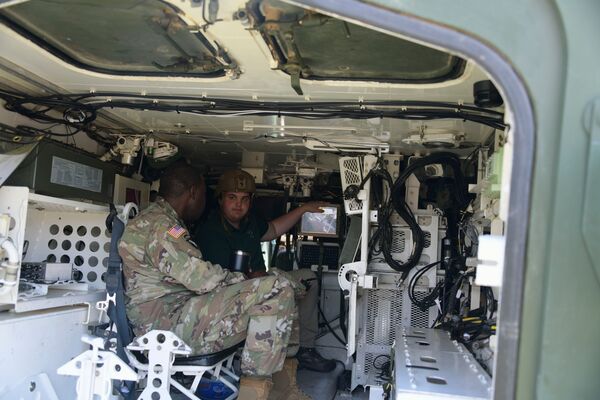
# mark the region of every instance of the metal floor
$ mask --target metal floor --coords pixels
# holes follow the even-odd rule
[[[331,334],[327,334],[317,340],[316,347],[320,354],[326,358],[339,360],[335,370],[329,373],[320,373],[307,370],[299,370],[297,376],[297,382],[302,391],[314,400],[344,400],[348,399],[359,400],[367,400],[369,397],[369,393],[364,391],[359,387],[352,393],[345,391],[337,391],[338,381],[338,377],[342,374],[344,369],[343,365],[346,358],[346,350],[337,342],[333,338]],[[173,400],[184,400],[188,398],[180,394],[171,393]],[[345,369],[350,369],[349,363]]]
[[[337,390],[337,378],[342,372],[342,367],[339,363],[333,372],[324,374],[305,370],[298,371],[297,380],[299,386],[304,393],[308,395],[314,400],[345,400],[349,399],[358,400],[367,400],[369,397],[368,392],[364,392],[361,388],[357,388],[353,394],[346,392]],[[188,400],[187,397],[179,393],[171,392],[172,400]]]
[[[339,360],[335,370],[329,373],[321,373],[305,370],[299,370],[297,377],[298,384],[302,390],[314,400],[321,400],[368,399],[368,393],[363,392],[362,388],[357,388],[353,394],[341,390],[337,391],[337,384],[338,378],[343,372],[343,366],[346,360],[346,349],[338,342],[334,338],[332,334],[327,334],[317,339],[316,346],[319,353],[325,358]],[[344,368],[350,370],[352,366],[348,363]],[[341,331],[337,331],[338,335],[342,335]]]

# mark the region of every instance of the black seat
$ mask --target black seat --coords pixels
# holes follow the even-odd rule
[[[244,346],[245,340],[235,345],[217,352],[202,355],[182,356],[178,356],[175,358],[174,365],[183,366],[188,366],[192,365],[199,366],[211,366],[231,355]],[[148,360],[144,353],[140,351],[130,351],[141,364],[147,364]]]
[[[174,365],[185,365],[208,366],[213,365],[231,355],[244,346],[245,340],[241,342],[223,350],[216,352],[206,354],[186,356],[178,356],[175,358]],[[148,360],[144,353],[144,352],[134,350],[129,352],[137,359],[137,361],[143,364],[147,364]]]
[[[202,355],[195,355],[187,357],[176,357],[174,365],[185,365],[208,366],[213,365],[231,355],[244,346],[245,341],[243,341],[233,346],[220,351],[208,354]]]

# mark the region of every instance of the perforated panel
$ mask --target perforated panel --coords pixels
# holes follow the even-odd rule
[[[404,252],[405,248],[405,244],[406,240],[407,232],[406,230],[398,229],[393,232],[392,242],[391,247],[391,252],[394,254],[400,254]]]
[[[373,367],[373,363],[377,358],[379,365],[387,359],[382,355],[389,355],[394,338],[401,334],[402,316],[405,306],[402,291],[391,289],[379,289],[375,290],[364,290],[359,298],[358,308],[359,312],[359,335],[357,342],[356,360],[353,365],[352,376],[352,388],[361,385],[367,385],[372,377],[379,372]]]
[[[400,289],[381,289],[365,290],[359,300],[359,308],[361,315],[361,326],[357,344],[356,362],[353,369],[352,382],[352,387],[369,384],[369,373],[374,371],[373,362],[379,355],[389,355],[393,341],[401,336],[403,327],[426,328],[431,326],[437,315],[437,307],[432,307],[425,311],[421,311],[411,301],[406,290]],[[420,299],[432,289],[422,286],[416,286],[416,297]],[[379,275],[380,281],[383,275]]]
[[[411,317],[411,327],[420,328],[430,328],[431,326],[430,316],[431,312],[430,310],[423,311],[413,303],[411,301],[411,307],[410,311]],[[417,300],[422,300],[430,291],[415,291],[415,296]]]
[[[72,263],[75,270],[80,272],[76,277],[78,281],[88,283],[91,287],[100,289],[105,287],[104,280],[107,265],[110,242],[110,238],[104,224],[107,213],[82,213],[74,210],[57,212],[40,209],[30,209],[27,221],[26,238],[29,242],[29,250],[24,260],[31,262],[38,262],[42,261]]]
[[[402,322],[402,304],[403,300],[401,291],[393,290],[385,290],[371,290],[368,292],[367,313],[366,340],[366,344],[383,345],[391,345]]]
[[[344,190],[351,185],[360,185],[362,178],[362,171],[361,158],[357,157],[343,157],[339,159],[342,190]],[[344,200],[345,211],[347,215],[359,214],[362,209],[362,203],[354,199],[350,200]]]
[[[429,248],[431,245],[431,236],[432,236],[430,232],[426,231],[424,233],[424,248]]]
[[[359,158],[346,158],[342,160],[344,170],[344,174],[345,182],[349,185],[354,184],[358,185],[361,181],[361,176],[360,169]]]
[[[364,364],[364,372],[365,376],[368,376],[369,372],[373,369],[373,363],[376,356],[376,354],[370,353],[365,353]]]

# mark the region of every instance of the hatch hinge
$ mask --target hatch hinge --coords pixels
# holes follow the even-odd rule
[[[291,81],[291,85],[292,87],[298,95],[303,95],[303,93],[302,89],[300,85],[300,75],[301,69],[299,65],[295,64],[288,64],[286,67],[287,72],[290,74]]]

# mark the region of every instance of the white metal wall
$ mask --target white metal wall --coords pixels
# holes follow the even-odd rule
[[[110,246],[110,238],[105,226],[105,219],[108,213],[83,213],[70,209],[58,211],[39,210],[32,207],[29,211],[25,238],[29,241],[29,249],[25,257],[26,262],[38,262],[43,261],[72,263],[74,268],[82,272],[82,282],[86,282],[93,288],[101,289],[105,287],[104,280]]]
[[[76,383],[76,377],[59,376],[56,372],[57,368],[87,349],[87,345],[80,341],[80,337],[85,333],[87,327],[83,324],[87,317],[87,307],[83,306],[40,311],[23,314],[4,313],[0,314],[0,342],[2,346],[0,353],[0,400],[11,400],[2,398],[3,393],[25,381],[30,377],[43,373],[47,374],[59,399],[64,400],[76,399],[75,387]]]
[[[28,209],[28,203],[27,203],[29,192],[27,187],[14,187],[4,186],[0,188],[0,213],[8,214],[11,219],[9,237],[15,245],[19,254],[21,254],[23,250],[25,231],[26,218]],[[18,285],[15,285],[9,292],[0,296],[0,304],[12,304],[16,303],[17,297]]]

